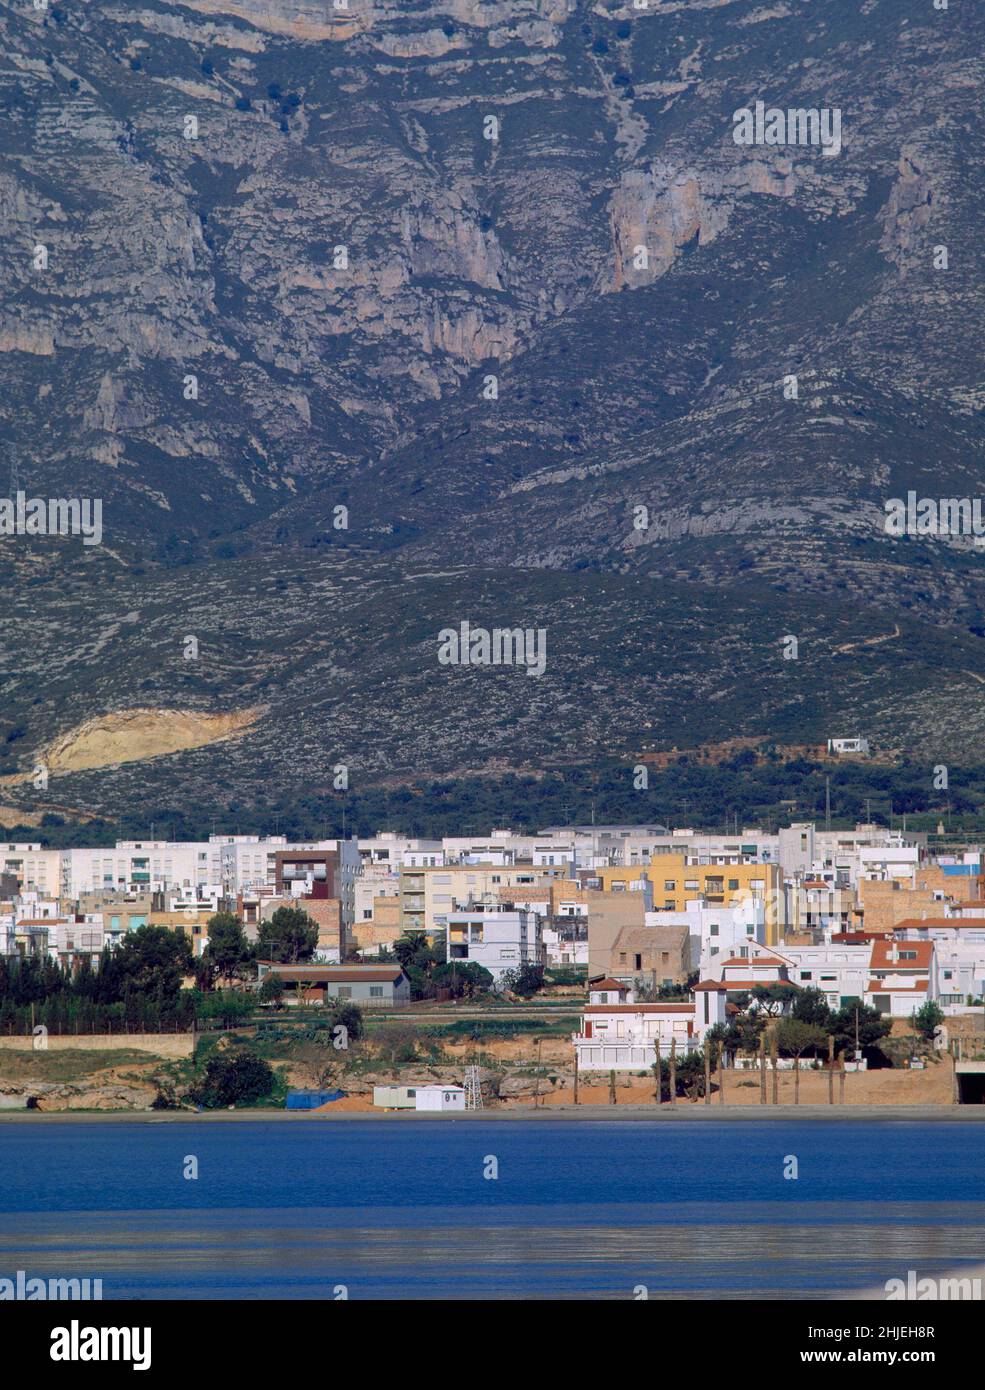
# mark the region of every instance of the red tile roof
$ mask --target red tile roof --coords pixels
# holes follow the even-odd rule
[[[740,966],[747,967],[751,965],[773,965],[782,966],[789,963],[772,955],[758,955],[754,957],[732,957],[722,963],[722,968]]]
[[[395,982],[403,975],[402,966],[341,966],[309,964],[296,965],[275,963],[270,965],[270,970],[283,979],[292,980],[323,980],[327,983],[364,983]]]
[[[798,990],[802,987],[795,982],[783,979],[777,980],[764,980],[760,979],[742,980],[730,980],[723,982],[727,992],[749,991],[775,984],[791,985]]]
[[[872,942],[872,952],[869,970],[918,971],[927,972],[930,968],[934,952],[934,943],[929,941],[913,941],[881,940]],[[899,959],[904,951],[909,955],[909,959]],[[897,959],[891,958],[895,949]]]

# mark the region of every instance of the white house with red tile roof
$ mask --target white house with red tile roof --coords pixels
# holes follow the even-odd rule
[[[581,1032],[572,1035],[579,1072],[647,1069],[655,1063],[658,1048],[662,1057],[669,1057],[673,1041],[678,1055],[700,1048],[707,1032],[714,1024],[725,1022],[725,987],[716,981],[697,985],[690,1001],[636,1002],[633,989],[610,979],[592,981],[581,1021]]]
[[[964,913],[938,918],[907,919],[897,924],[895,934],[901,943],[913,941],[933,941],[938,977],[938,1004],[949,1014],[966,1012],[968,998],[976,999],[985,996],[985,919]]]
[[[870,969],[864,1002],[883,1014],[908,1018],[929,1000],[936,1000],[938,993],[938,970],[934,943],[930,941],[899,940],[895,937],[872,942]]]

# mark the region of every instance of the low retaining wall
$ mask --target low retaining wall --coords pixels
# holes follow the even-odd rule
[[[195,1035],[191,1033],[123,1033],[111,1034],[47,1035],[45,1051],[88,1051],[133,1050],[150,1053],[158,1057],[178,1058],[191,1057],[194,1048]],[[27,1035],[0,1036],[0,1049],[28,1051],[33,1050],[35,1039]]]

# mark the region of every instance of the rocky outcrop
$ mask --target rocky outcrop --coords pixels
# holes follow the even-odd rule
[[[29,1107],[41,1111],[89,1110],[93,1111],[114,1110],[144,1110],[150,1108],[158,1091],[153,1085],[111,1083],[103,1084],[96,1082],[90,1083],[52,1083],[46,1082],[4,1083],[4,1095],[8,1098],[32,1102]]]
[[[897,173],[887,202],[880,215],[883,227],[880,248],[904,276],[912,262],[919,256],[926,265],[929,261],[926,232],[934,214],[934,191],[931,178],[924,165],[924,155],[913,149],[904,149],[899,159]]]

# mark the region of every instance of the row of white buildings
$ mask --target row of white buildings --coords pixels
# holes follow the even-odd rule
[[[786,875],[812,874],[824,882],[849,887],[863,877],[912,873],[926,837],[890,832],[879,826],[861,826],[853,831],[825,831],[805,822],[768,834],[754,828],[723,836],[657,826],[553,826],[533,834],[497,829],[482,837],[455,836],[433,841],[389,832],[357,840],[288,841],[284,836],[212,835],[207,841],[119,840],[114,846],[49,849],[38,843],[0,843],[0,873],[15,874],[24,888],[37,891],[42,897],[75,899],[96,891],[180,888],[192,892],[214,886],[228,895],[274,885],[278,852],[338,850],[344,844],[362,868],[396,872],[405,869],[466,865],[497,867],[526,866],[534,874],[554,870],[567,874],[611,866],[647,865],[656,854],[684,854],[693,864],[779,864]]]

